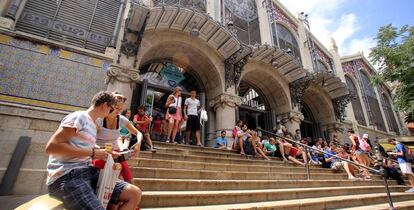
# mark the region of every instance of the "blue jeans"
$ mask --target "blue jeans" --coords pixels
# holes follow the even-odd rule
[[[73,209],[101,210],[105,210],[101,201],[97,197],[95,193],[96,188],[99,175],[99,170],[90,166],[89,168],[84,168],[74,169],[65,175],[61,177],[47,187],[50,195],[62,200],[66,208],[70,210]],[[114,189],[110,199],[109,204],[117,204],[119,197],[124,189],[129,184],[123,181],[118,181]]]

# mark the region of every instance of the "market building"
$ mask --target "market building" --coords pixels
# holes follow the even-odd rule
[[[282,121],[291,133],[300,128],[303,137],[332,139],[332,134],[338,134],[342,140],[347,141],[346,130],[352,126],[358,132],[381,138],[403,134],[406,127],[392,103],[392,90],[385,84],[375,87],[369,86],[369,78],[376,71],[362,54],[340,57],[334,40],[331,46],[324,46],[311,32],[306,14],[291,14],[279,1],[246,0],[242,1],[230,0],[143,0],[139,1],[115,0],[66,1],[2,0],[0,6],[0,108],[3,121],[1,125],[2,132],[10,134],[9,128],[15,129],[6,141],[16,140],[22,133],[34,137],[35,141],[43,142],[65,114],[71,111],[86,108],[92,95],[101,90],[119,91],[128,97],[128,102],[133,112],[140,105],[146,105],[148,114],[162,116],[166,113],[165,100],[176,86],[182,86],[184,98],[192,88],[197,90],[202,106],[207,110],[209,119],[202,130],[202,138],[205,145],[209,145],[220,130],[231,131],[237,119],[243,120],[251,129],[260,128],[271,130],[278,120]]]

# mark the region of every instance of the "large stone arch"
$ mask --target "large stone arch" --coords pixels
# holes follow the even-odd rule
[[[329,95],[322,90],[317,86],[313,84],[307,89],[306,90],[303,98],[303,102],[307,104],[307,105],[310,109],[314,117],[316,122],[319,122],[322,126],[334,123],[336,122],[335,112],[334,111],[332,101]]]
[[[264,96],[269,104],[271,110],[274,110],[276,114],[282,114],[291,111],[291,103],[289,90],[289,86],[286,79],[283,78],[275,69],[268,65],[261,62],[255,61],[249,61],[245,66],[240,80],[245,81],[252,84],[256,87],[260,89],[260,92],[264,94]]]
[[[179,31],[169,30],[150,30],[145,32],[137,58],[139,66],[155,59],[171,59],[172,62],[178,64],[182,67],[186,67],[201,79],[202,85],[205,89],[208,98],[213,98],[224,91],[224,58],[220,55],[206,43],[202,40],[196,37],[192,37],[187,33]]]

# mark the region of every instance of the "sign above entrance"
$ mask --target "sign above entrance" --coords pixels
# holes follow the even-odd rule
[[[178,68],[178,67],[172,64],[167,66],[166,66],[161,69],[160,74],[164,80],[167,80],[169,86],[174,87],[176,86],[185,78],[183,74]]]

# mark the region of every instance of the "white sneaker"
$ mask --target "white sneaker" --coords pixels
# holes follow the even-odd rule
[[[413,193],[414,193],[414,188],[412,188],[406,191],[404,192]]]

